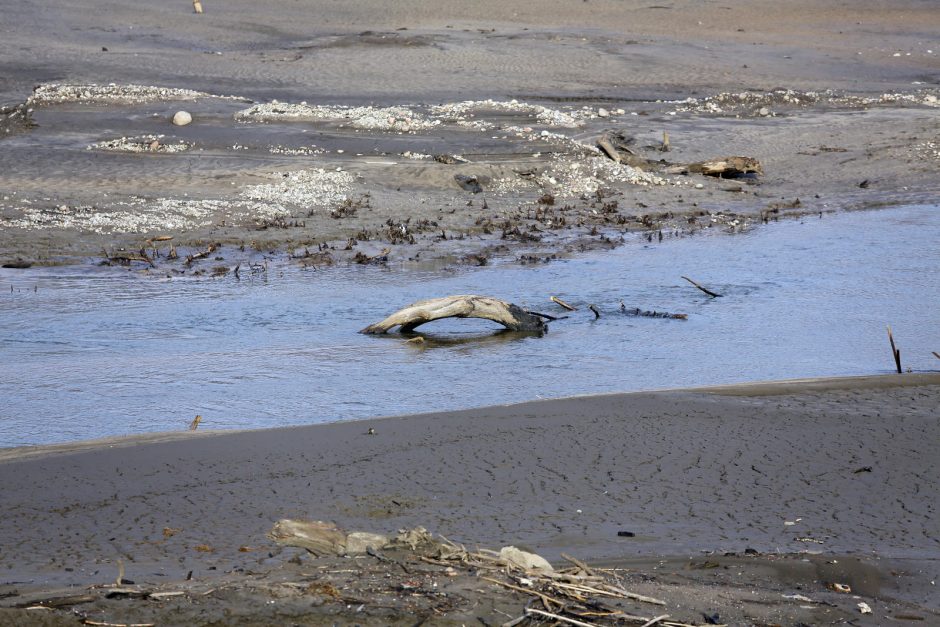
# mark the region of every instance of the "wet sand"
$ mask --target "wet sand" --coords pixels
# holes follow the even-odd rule
[[[940,601],[934,584],[939,554],[936,514],[940,488],[933,466],[940,378],[932,374],[802,382],[573,398],[455,412],[251,432],[140,437],[96,443],[7,450],[0,467],[6,513],[0,523],[4,603],[8,608],[44,592],[111,582],[122,559],[127,579],[162,586],[191,577],[207,586],[225,581],[246,591],[253,577],[285,576],[298,549],[277,550],[264,536],[278,518],[328,519],[346,528],[385,532],[420,525],[469,546],[523,545],[556,562],[563,551],[595,563],[627,565],[634,574],[666,571],[645,582],[677,603],[668,610],[693,621],[704,600],[743,620],[753,610],[730,597],[703,595],[702,585],[763,595],[777,612],[782,604],[799,613],[799,605],[781,594],[827,595],[825,585],[840,577],[854,580],[856,592],[878,612],[869,624],[880,624],[887,612],[912,613],[936,622]],[[855,598],[832,593],[826,610],[858,615]],[[691,574],[705,555],[733,561],[730,568]],[[106,603],[98,610],[114,617]]]
[[[825,8],[799,0],[758,7],[740,0],[715,5],[683,0],[657,4],[621,1],[476,3],[309,3],[271,7],[242,1],[211,5],[199,16],[187,6],[102,6],[86,1],[48,4],[4,3],[0,105],[28,104],[37,127],[27,128],[17,111],[0,132],[0,263],[19,265],[102,261],[165,274],[222,273],[265,257],[321,266],[333,263],[482,264],[494,257],[552,257],[616,245],[624,231],[669,238],[713,227],[735,231],[778,216],[933,201],[940,148],[936,134],[940,53],[931,37],[940,21],[930,2],[864,3]],[[678,165],[732,155],[758,158],[765,174],[731,181],[698,175],[665,174],[663,161]],[[610,131],[626,135],[644,170],[613,163],[597,150],[596,139]],[[240,116],[253,105],[314,107],[307,118]],[[179,108],[193,112],[194,123],[178,128],[169,121]],[[483,192],[468,191],[456,177],[475,177]],[[184,261],[212,244],[222,244],[195,264]],[[155,85],[172,91],[142,93],[132,85]],[[48,89],[77,84],[70,97]],[[113,84],[106,98],[92,87]],[[659,151],[666,132],[671,151]]]

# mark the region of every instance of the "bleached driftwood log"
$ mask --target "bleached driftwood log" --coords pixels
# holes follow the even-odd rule
[[[752,173],[763,175],[763,169],[761,163],[756,159],[750,157],[730,156],[711,160],[667,167],[663,171],[668,174],[698,173],[710,176],[725,177],[734,177]]]
[[[394,313],[380,322],[370,325],[360,332],[367,334],[380,334],[388,332],[392,328],[400,325],[402,332],[409,332],[421,325],[431,321],[450,317],[465,318],[480,318],[494,321],[513,331],[531,331],[542,332],[548,328],[542,316],[529,312],[515,305],[491,297],[475,295],[456,295],[447,297],[416,302]]]

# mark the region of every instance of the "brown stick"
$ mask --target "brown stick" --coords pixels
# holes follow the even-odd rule
[[[193,0],[194,13],[201,14],[203,13],[203,9],[200,0]]]
[[[572,306],[564,301],[554,296],[551,296],[550,299],[553,302],[559,305],[565,309],[569,311],[575,311],[578,309]]]
[[[484,576],[480,576],[481,579],[491,582],[519,592],[536,596],[540,598],[544,601],[553,603],[559,606],[563,606],[565,604],[549,596],[533,590],[527,589],[517,586],[492,578]]]
[[[893,357],[896,365],[897,373],[902,374],[902,368],[900,354],[900,350],[896,348],[895,342],[893,336],[890,326],[891,325],[887,325],[887,331],[892,352]]]
[[[565,553],[561,553],[561,557],[566,560],[578,567],[588,575],[592,576],[596,574],[586,563]]]
[[[587,307],[594,313],[595,317],[595,321],[601,317],[600,313],[596,307],[595,305],[591,304]]]
[[[210,244],[205,251],[188,256],[185,263],[188,267],[193,261],[205,258],[216,250],[217,250],[218,246],[217,244]]]
[[[559,615],[532,608],[526,608],[526,614],[536,614],[554,619],[554,620],[563,622],[581,627],[600,627],[595,623],[589,623],[569,618]]]
[[[940,353],[936,352],[937,351],[932,351],[932,354],[939,359],[940,359]]]
[[[685,276],[680,277],[684,279],[693,285],[700,290],[712,297],[721,297],[722,295],[714,292],[704,287],[693,280]]]
[[[196,431],[202,419],[202,415],[196,415],[194,419],[191,422],[189,428],[190,431]]]

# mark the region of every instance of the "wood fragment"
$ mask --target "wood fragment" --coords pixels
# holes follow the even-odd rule
[[[502,623],[500,627],[514,627],[519,624],[528,619],[527,615],[523,614],[523,615],[512,620]]]
[[[605,583],[603,586],[610,590],[618,593],[627,598],[656,605],[665,606],[667,603],[659,599],[630,592],[620,587]]]
[[[81,622],[85,625],[100,627],[155,627],[155,623],[114,623],[90,620],[86,618]]]
[[[704,287],[693,280],[685,276],[680,277],[684,279],[700,290],[712,297],[716,298],[722,296],[722,295],[714,292]]]
[[[639,308],[627,308],[621,300],[621,306],[620,310],[623,315],[641,317],[686,320],[688,319],[688,314],[680,313],[661,312],[655,311],[643,310]]]
[[[119,558],[118,561],[118,574],[116,580],[115,585],[119,587],[123,585],[125,570],[123,560]]]
[[[666,152],[670,151],[670,142],[668,134],[665,130],[663,136],[662,144],[660,148],[660,152]]]
[[[578,567],[586,574],[590,576],[594,576],[596,574],[587,564],[582,561],[563,552],[561,555],[562,558]]]
[[[939,359],[940,359],[940,353],[936,352],[937,351],[932,351],[932,354]]]
[[[673,165],[665,168],[663,172],[667,174],[679,174],[694,173],[718,177],[735,177],[750,174],[763,174],[763,168],[758,160],[750,157],[730,156],[705,161],[686,164]]]
[[[484,576],[479,577],[486,581],[500,585],[513,590],[538,597],[547,602],[553,603],[559,606],[564,606],[564,603],[549,596],[535,590],[520,587],[492,578]]]
[[[394,313],[382,321],[368,326],[360,332],[366,334],[381,334],[386,333],[395,326],[400,326],[401,333],[407,333],[428,322],[451,317],[462,318],[480,318],[494,321],[513,331],[522,331],[543,332],[547,330],[547,326],[540,316],[534,315],[516,305],[490,297],[475,295],[457,295],[416,302]]]
[[[670,616],[666,614],[651,619],[642,625],[641,627],[651,627],[659,622],[664,620]]]
[[[217,244],[210,244],[205,251],[191,255],[187,256],[185,263],[188,266],[192,264],[192,262],[207,257],[218,249],[219,245]]]
[[[563,308],[569,311],[577,311],[577,308],[560,299],[555,296],[551,296],[550,299],[553,302],[559,305]]]
[[[58,596],[42,599],[29,601],[29,602],[16,605],[15,607],[20,608],[40,606],[51,608],[56,608],[93,602],[99,599],[98,595],[88,594],[82,594],[80,595]]]
[[[191,422],[189,426],[189,430],[192,431],[196,431],[200,423],[201,423],[202,417],[201,415],[196,415],[194,419]]]
[[[601,627],[595,623],[590,623],[566,617],[561,615],[543,611],[533,608],[527,608],[526,610],[527,614],[536,614],[550,618],[562,622],[580,627]]]
[[[665,602],[661,600],[637,594],[606,584],[607,590],[582,585],[554,582],[552,585],[585,593],[596,594],[600,594],[617,598],[625,598],[649,603],[657,605],[666,606]]]
[[[887,325],[887,332],[891,348],[892,353],[896,366],[897,373],[902,374],[902,368],[900,354],[900,350],[896,348],[896,346],[891,329],[890,325]]]
[[[595,317],[595,320],[600,319],[601,315],[596,306],[592,304],[591,303],[588,307],[593,313]]]
[[[198,14],[202,14],[203,13],[203,9],[200,0],[193,0],[194,13]]]

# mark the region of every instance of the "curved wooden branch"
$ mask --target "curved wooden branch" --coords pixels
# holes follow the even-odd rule
[[[494,321],[513,331],[530,331],[543,332],[547,329],[547,325],[542,318],[526,311],[516,305],[486,296],[472,295],[456,295],[447,297],[416,302],[394,313],[385,319],[363,329],[360,333],[371,334],[385,333],[395,326],[401,326],[401,332],[409,332],[421,325],[431,321],[450,317],[463,318],[480,318]]]

